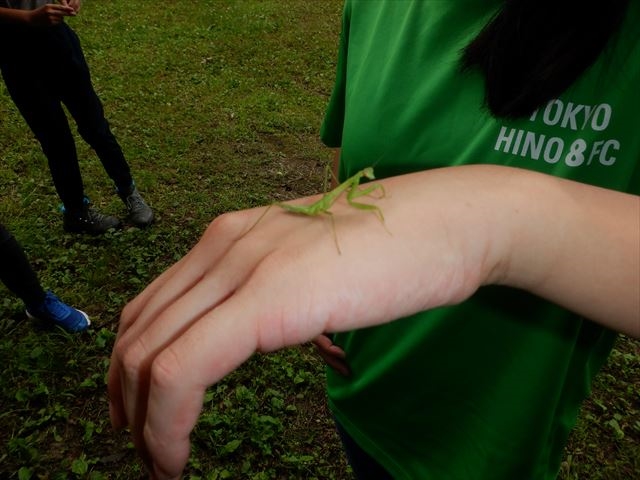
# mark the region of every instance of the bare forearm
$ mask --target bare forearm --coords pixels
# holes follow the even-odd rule
[[[521,169],[488,165],[475,165],[426,171],[382,180],[389,196],[379,203],[400,251],[411,252],[412,257],[406,266],[408,274],[424,284],[433,283],[434,258],[451,259],[451,266],[437,267],[451,274],[449,279],[422,299],[417,311],[462,301],[481,285],[498,284],[523,289],[610,328],[640,339],[640,197],[591,186]],[[393,261],[397,269],[403,255]],[[393,247],[386,250],[390,256]],[[416,310],[399,312],[409,314]]]
[[[11,24],[27,24],[29,21],[29,12],[24,10],[20,10],[0,7],[0,23]]]
[[[502,270],[496,272],[492,281],[522,288],[608,327],[636,337],[640,337],[640,197],[528,172],[515,171],[512,180],[513,197],[510,252]]]

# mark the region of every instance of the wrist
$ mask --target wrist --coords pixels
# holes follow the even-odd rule
[[[558,179],[523,169],[492,165],[470,165],[443,169],[448,173],[453,173],[453,182],[443,182],[443,191],[448,203],[446,223],[451,242],[457,243],[454,250],[462,253],[466,276],[479,286],[496,284],[528,289],[530,284],[539,282],[552,268],[554,258],[561,243],[563,222],[555,212],[558,200],[558,189],[554,187]]]
[[[492,202],[492,209],[495,213],[490,223],[488,259],[484,284],[499,284],[531,291],[553,271],[553,266],[564,241],[563,231],[566,221],[561,218],[560,205],[566,202],[556,186],[559,180],[553,177],[526,170],[514,168],[496,167],[501,170],[501,175],[494,175]]]
[[[19,10],[20,14],[19,23],[20,23],[31,26],[35,24],[36,22],[35,10]]]

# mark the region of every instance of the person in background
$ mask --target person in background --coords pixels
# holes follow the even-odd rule
[[[93,207],[85,194],[74,139],[62,105],[66,106],[77,125],[79,134],[95,151],[110,178],[114,181],[116,192],[127,208],[129,222],[139,227],[145,227],[151,224],[154,218],[153,212],[143,199],[135,185],[126,159],[104,116],[103,106],[94,89],[78,36],[64,21],[65,17],[74,17],[80,9],[80,0],[0,0],[0,67],[8,92],[40,144],[47,159],[56,190],[63,203],[63,224],[66,231],[78,233],[101,234],[122,224],[118,218],[100,213]]]
[[[327,216],[302,217],[273,208],[255,225],[264,208],[228,213],[214,220],[197,245],[125,307],[113,351],[108,383],[112,424],[118,428],[129,426],[136,446],[154,479],[178,478],[190,455],[189,435],[201,410],[205,390],[256,352],[264,352],[315,339],[332,366],[327,373],[329,401],[356,476],[363,479],[514,480],[555,480],[568,436],[596,372],[605,361],[619,332],[640,339],[640,143],[637,114],[640,109],[640,3],[618,0],[603,5],[598,2],[521,0],[468,2],[346,0],[336,82],[321,132],[325,144],[339,149],[337,165],[341,182],[372,164],[387,196],[368,200],[384,214],[385,227],[374,214],[353,208],[341,197],[330,210],[342,253],[338,253]],[[319,196],[293,201],[305,205]]]
[[[57,325],[72,333],[84,331],[90,326],[90,320],[87,314],[66,304],[50,291],[44,291],[37,276],[20,245],[11,233],[4,225],[0,224],[0,279],[8,289],[22,300],[26,307],[26,313],[29,318],[41,320],[45,325]]]

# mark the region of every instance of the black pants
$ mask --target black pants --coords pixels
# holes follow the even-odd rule
[[[45,294],[36,275],[23,250],[11,233],[0,222],[0,279],[10,291],[22,299],[27,306],[32,305],[38,305],[45,299]]]
[[[358,445],[335,418],[336,427],[342,442],[349,463],[357,479],[362,480],[393,480],[393,477],[373,458]]]
[[[0,67],[9,94],[39,142],[47,159],[56,190],[66,208],[72,210],[81,208],[84,202],[84,191],[75,144],[62,104],[66,106],[77,125],[79,134],[94,150],[118,190],[125,191],[131,186],[132,180],[129,167],[104,115],[103,107],[92,85],[89,71],[78,37],[68,25],[63,23],[56,26],[40,28],[2,25],[0,36],[3,45],[0,57]]]

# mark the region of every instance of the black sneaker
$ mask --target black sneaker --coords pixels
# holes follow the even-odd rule
[[[80,211],[73,211],[65,210],[63,218],[63,223],[65,231],[73,233],[86,233],[94,235],[99,235],[104,233],[111,229],[119,228],[120,224],[120,220],[112,216],[102,214],[86,204]]]
[[[133,186],[133,190],[127,195],[121,197],[126,206],[129,213],[128,218],[129,221],[136,226],[142,228],[146,227],[152,223],[154,219],[154,214],[152,210],[143,199],[137,189]]]

